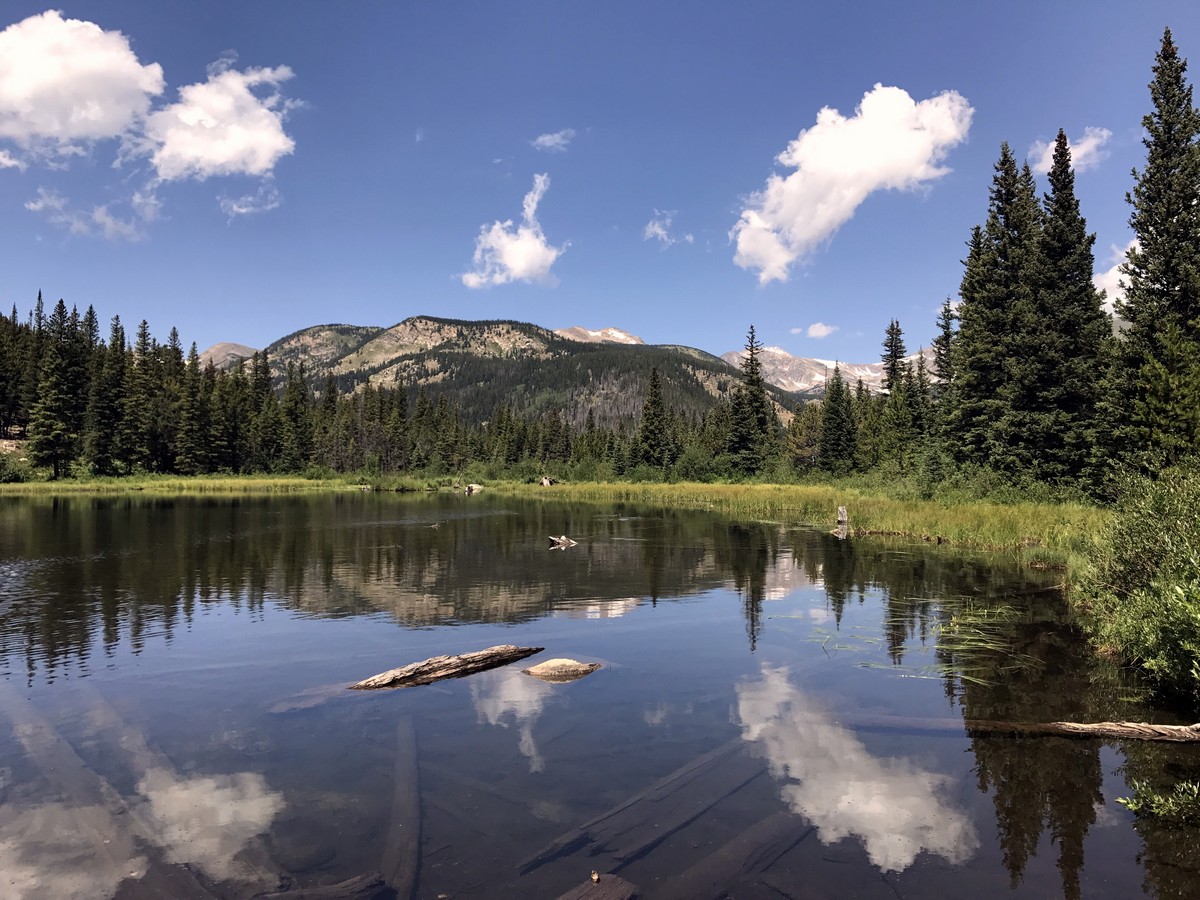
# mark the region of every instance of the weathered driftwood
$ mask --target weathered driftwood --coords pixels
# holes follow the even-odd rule
[[[964,731],[1026,735],[1097,737],[1174,742],[1200,742],[1200,723],[1191,725],[1169,725],[1127,722],[1074,723],[1061,721],[1040,723],[948,718],[928,718],[879,715],[859,715],[842,718],[841,723],[857,729],[908,730],[960,734]]]
[[[394,774],[394,787],[392,813],[384,849],[381,866],[384,879],[398,900],[410,900],[415,894],[420,858],[421,826],[419,796],[419,775],[416,737],[412,719],[404,716],[397,725],[397,751]]]
[[[384,877],[379,873],[368,873],[331,885],[303,888],[294,888],[287,890],[256,894],[252,900],[390,900],[393,896],[392,890],[385,884]]]
[[[1007,732],[1021,734],[1103,737],[1152,741],[1183,742],[1200,742],[1200,724],[1186,725],[1163,725],[1147,723],[1123,722],[1076,723],[1070,722],[1025,723],[984,721],[967,719],[963,722],[967,731]]]
[[[618,860],[627,862],[639,857],[760,775],[766,768],[765,762],[744,752],[746,743],[738,738],[699,757],[603,814],[559,837],[519,864],[520,874],[525,874],[547,863],[590,845],[592,855],[602,849]]]
[[[609,874],[595,875],[579,886],[561,895],[557,900],[634,900],[642,895],[638,887],[616,875]]]
[[[697,900],[739,895],[737,888],[738,882],[761,874],[799,843],[815,831],[815,826],[807,825],[793,813],[780,811],[758,822],[714,852],[708,852],[701,861],[679,875],[668,879],[655,894],[655,900]]]
[[[557,536],[550,535],[549,538],[551,545],[549,549],[557,549],[561,550],[576,546],[577,542],[565,535]]]
[[[447,679],[462,677],[511,663],[543,651],[542,647],[520,647],[513,645],[499,645],[482,650],[454,656],[439,656],[384,672],[349,686],[352,689],[359,690],[424,685]]]
[[[524,674],[530,675],[550,683],[566,683],[580,679],[602,668],[599,663],[583,663],[569,658],[554,658],[543,662],[528,669],[522,670]]]

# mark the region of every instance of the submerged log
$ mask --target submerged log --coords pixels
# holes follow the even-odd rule
[[[395,894],[397,900],[411,900],[415,893],[420,861],[421,831],[419,785],[418,754],[415,730],[411,718],[405,717],[397,724],[397,753],[394,770],[394,784],[392,814],[385,843],[381,866],[384,879]]]
[[[351,878],[336,884],[304,888],[295,888],[284,891],[276,891],[254,895],[253,900],[389,900],[396,895],[385,883],[383,876],[379,873],[370,873]]]
[[[359,690],[424,685],[447,679],[462,677],[511,663],[543,651],[543,647],[520,647],[513,645],[498,645],[479,651],[453,656],[439,656],[384,672],[349,686],[352,690]]]
[[[693,867],[669,879],[655,894],[655,900],[700,900],[739,895],[739,882],[762,874],[800,842],[816,831],[814,826],[805,824],[799,817],[789,812],[781,811],[753,825],[723,846],[709,853]]]
[[[590,856],[602,850],[621,862],[618,868],[641,856],[757,777],[766,770],[767,762],[743,752],[747,744],[740,738],[736,738],[688,763],[610,810],[557,838],[518,865],[518,871],[524,875],[543,865],[588,847]]]

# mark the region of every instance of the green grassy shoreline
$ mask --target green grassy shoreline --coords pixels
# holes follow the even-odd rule
[[[795,485],[674,483],[560,483],[549,487],[512,481],[488,481],[484,490],[492,494],[579,502],[626,503],[705,509],[756,518],[771,517],[833,528],[838,506],[847,506],[853,533],[860,536],[877,534],[894,535],[987,550],[1021,550],[1031,560],[1062,564],[1082,552],[1109,520],[1109,511],[1083,504],[1042,502],[1010,503],[958,500],[952,502],[892,498],[873,490],[833,484]],[[146,494],[160,496],[281,494],[364,490],[364,481],[347,478],[323,478],[248,476],[153,476],[0,485],[0,496],[30,496]],[[422,491],[450,487],[451,478],[390,479],[374,488],[396,491]]]

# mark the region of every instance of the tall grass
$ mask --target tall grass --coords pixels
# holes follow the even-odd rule
[[[935,542],[987,549],[1017,549],[1027,552],[1030,558],[1065,563],[1083,553],[1103,528],[1110,514],[1106,510],[1080,503],[1029,502],[1000,504],[981,501],[944,502],[887,497],[844,484],[777,485],[747,484],[650,483],[646,484],[608,483],[557,484],[549,488],[513,483],[489,484],[489,490],[513,495],[553,497],[569,500],[612,503],[631,502],[654,505],[710,509],[753,518],[784,518],[792,522],[834,527],[838,506],[847,506],[852,530],[855,534],[891,534],[911,536]]]
[[[142,493],[154,495],[197,495],[270,494],[346,490],[356,489],[356,485],[341,479],[312,479],[296,476],[135,476],[119,478],[103,478],[0,484],[0,496],[35,496]]]

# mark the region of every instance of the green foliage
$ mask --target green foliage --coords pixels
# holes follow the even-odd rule
[[[1093,547],[1087,569],[1076,579],[1075,589],[1087,629],[1097,643],[1146,671],[1164,692],[1200,705],[1200,519],[1195,515],[1200,502],[1200,471],[1177,469],[1164,472],[1156,481],[1132,476],[1125,482],[1123,498],[1109,527]]]
[[[1197,382],[1195,348],[1200,342],[1200,229],[1200,114],[1193,104],[1192,89],[1186,80],[1187,61],[1181,58],[1167,28],[1155,60],[1153,80],[1150,85],[1152,111],[1142,119],[1147,161],[1127,199],[1133,210],[1129,221],[1138,242],[1129,250],[1123,272],[1127,292],[1115,311],[1127,323],[1116,349],[1117,365],[1113,368],[1108,386],[1112,396],[1106,443],[1109,456],[1148,471],[1173,464],[1200,448],[1191,420],[1180,425],[1169,413],[1193,403],[1191,394]]]
[[[839,366],[835,365],[834,372],[827,384],[823,408],[818,466],[825,471],[837,475],[847,474],[854,469],[857,449],[857,430],[853,412],[851,395],[842,378]]]
[[[1181,781],[1174,784],[1168,793],[1157,790],[1147,781],[1142,779],[1133,779],[1130,783],[1134,796],[1117,798],[1116,802],[1130,810],[1135,816],[1154,819],[1166,825],[1182,827],[1200,825],[1200,783],[1189,781]]]

